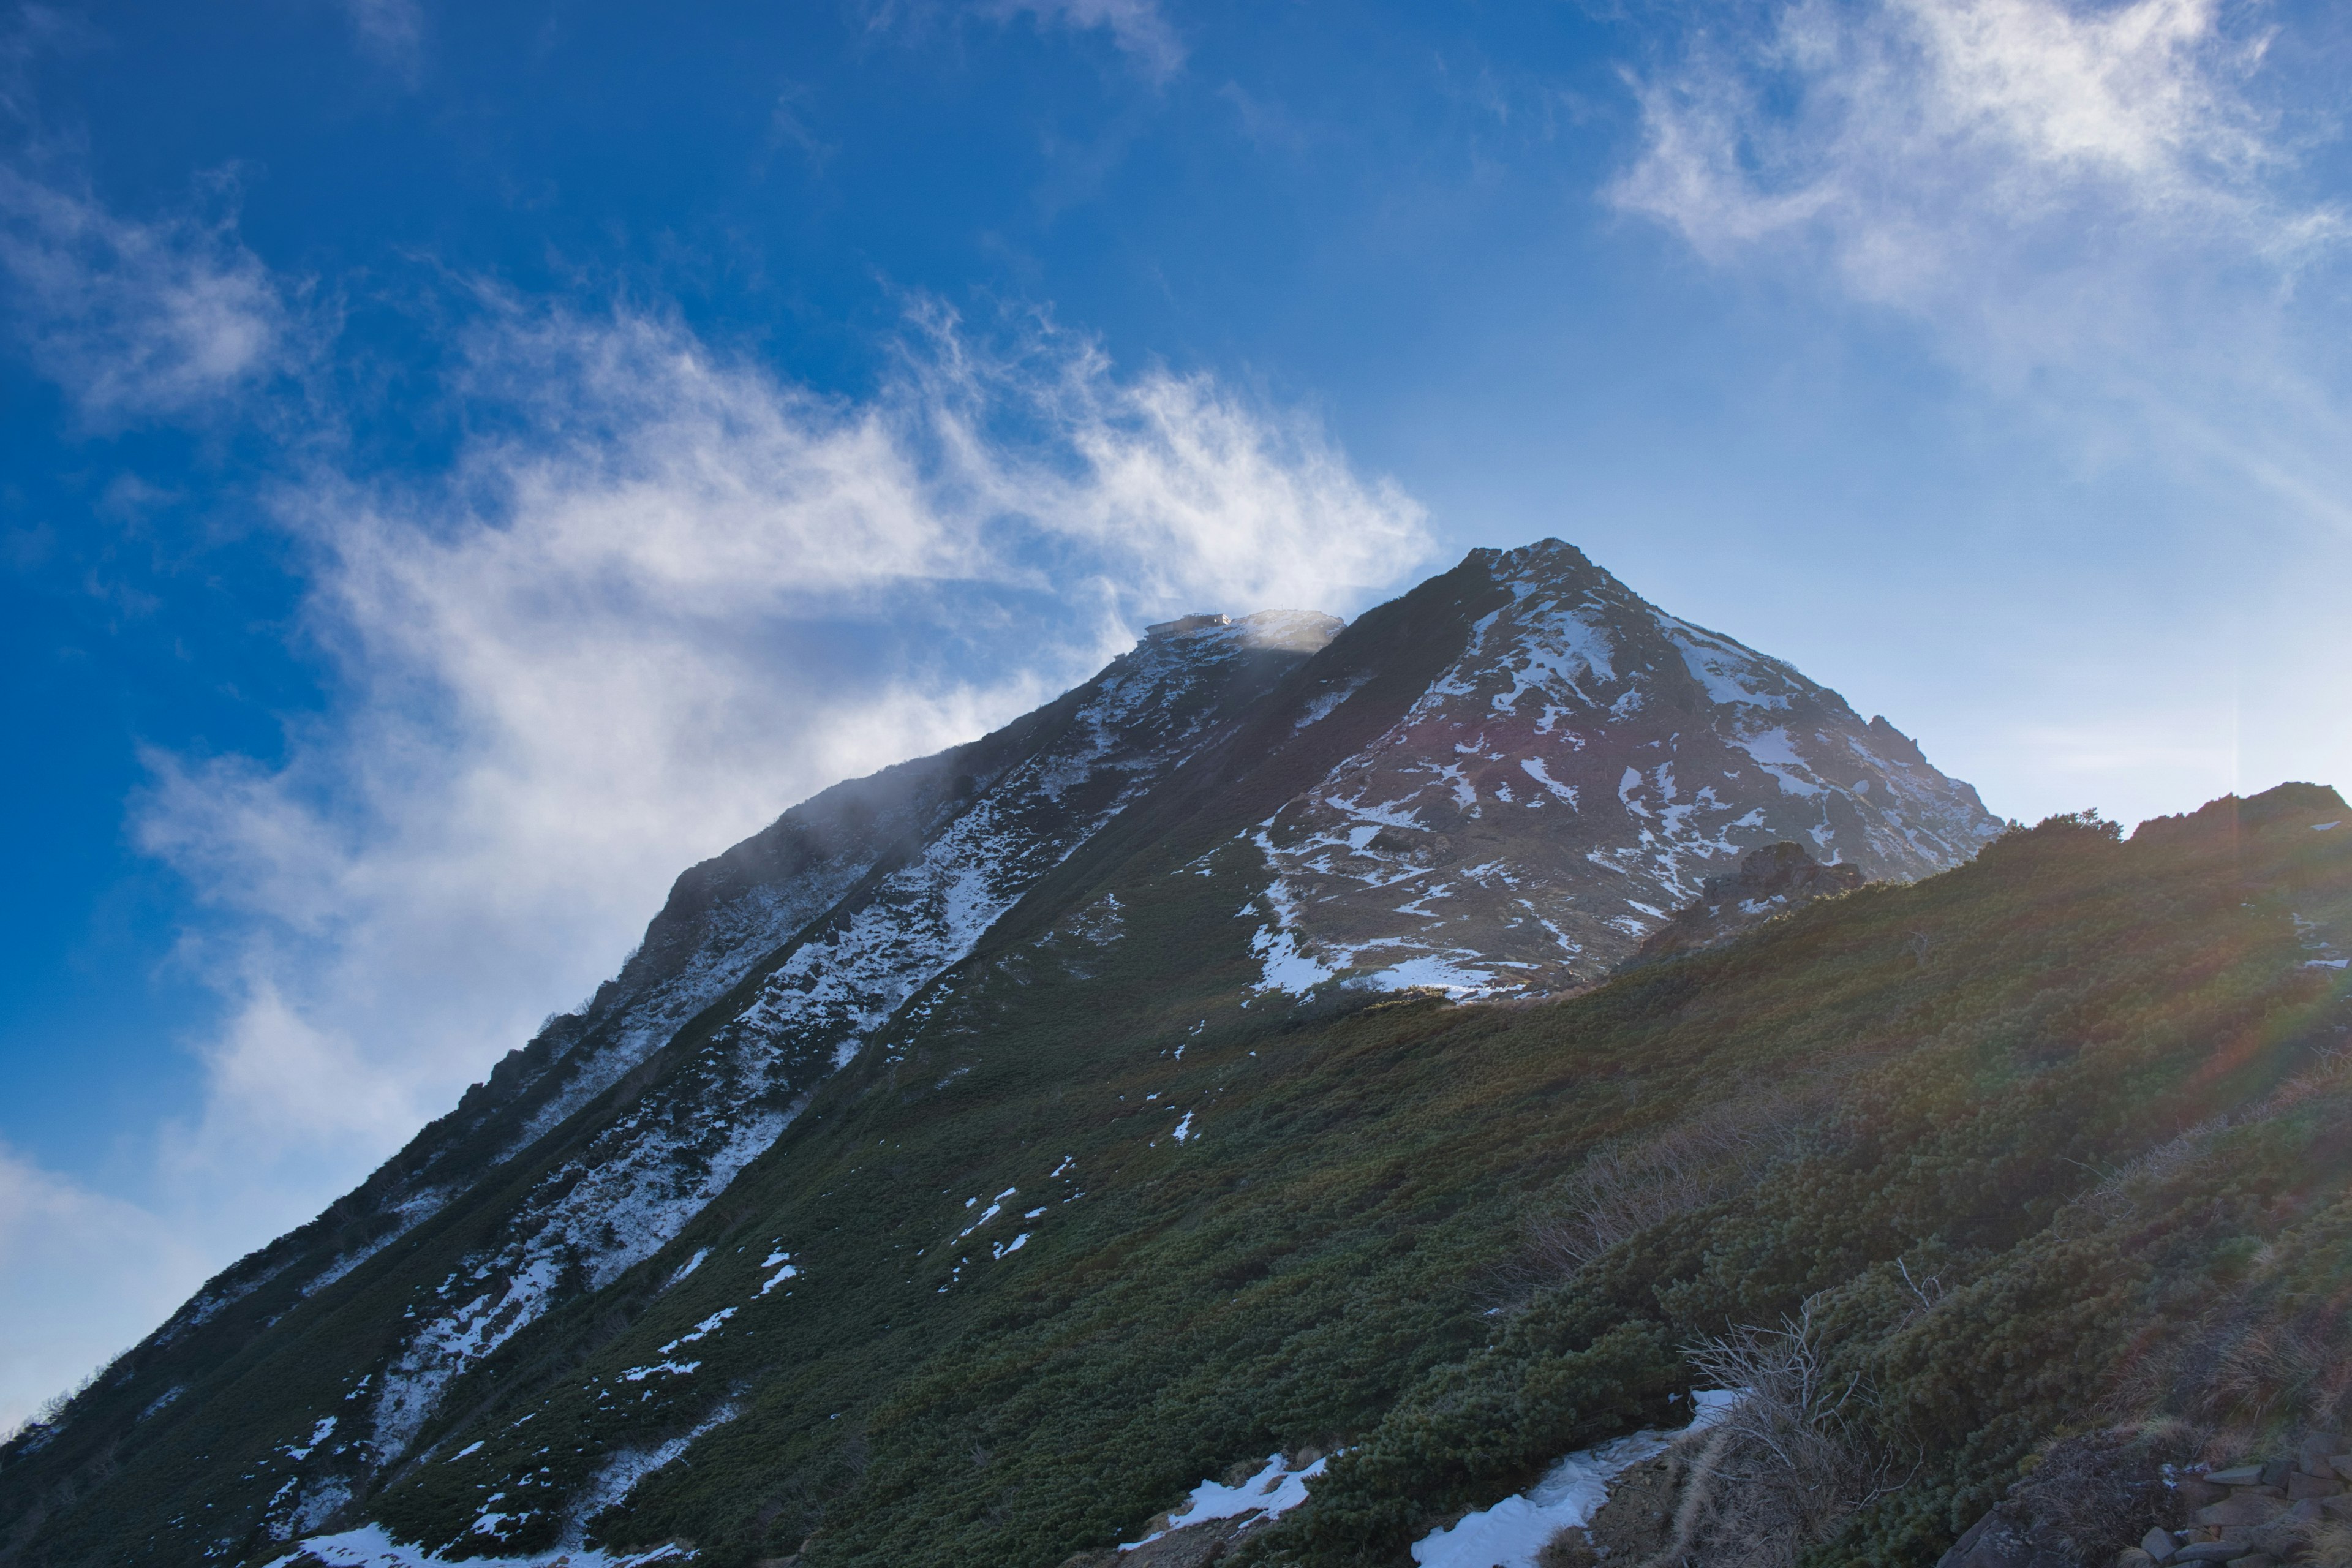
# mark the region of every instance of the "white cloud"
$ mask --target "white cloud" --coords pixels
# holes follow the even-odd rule
[[[1092,347],[1041,328],[1005,355],[978,351],[942,312],[919,318],[890,384],[863,403],[825,398],[714,353],[674,321],[627,311],[595,320],[494,300],[469,343],[460,393],[477,437],[448,473],[425,482],[368,482],[324,472],[287,487],[277,508],[312,563],[308,628],[336,668],[342,695],[324,717],[293,721],[284,763],[159,756],[138,831],[218,912],[189,951],[230,1004],[226,1028],[205,1043],[208,1099],[170,1142],[170,1169],[193,1202],[235,1191],[257,1243],[356,1178],[538,1023],[614,972],[675,875],[833,781],[971,736],[1091,672],[1146,618],[1178,610],[1299,604],[1351,609],[1425,554],[1420,509],[1389,485],[1360,479],[1311,424],[1244,405],[1209,380],[1158,371],[1120,378]]]
[[[2018,783],[2027,796],[2097,783],[2108,800],[2175,809],[2218,777],[2339,776],[2352,752],[2340,726],[2290,725],[2291,746],[2210,716],[2238,712],[2237,689],[2207,691],[2216,658],[2197,634],[2209,626],[2275,679],[2312,679],[2352,661],[2352,633],[2289,579],[2328,573],[2352,532],[2352,370],[2339,317],[2352,228],[2315,151],[2340,132],[2333,79],[2344,24],[2319,6],[2278,29],[2257,5],[2221,0],[1799,0],[1718,11],[1673,45],[1670,64],[1635,79],[1643,147],[1606,194],[1620,210],[1657,221],[1717,268],[1771,280],[1865,321],[1871,339],[1891,323],[1958,371],[1954,421],[2015,427],[2019,413],[2095,509],[2103,494],[2154,493],[2169,510],[2107,535],[2129,560],[2092,560],[2096,524],[2048,540],[2047,572],[2066,577],[2073,601],[2053,614],[2105,628],[2083,657],[2119,666],[2135,684],[2101,699],[2046,669],[2053,697],[1958,689],[1948,700],[2036,711],[1979,753],[1943,759],[1979,783]],[[2162,616],[2131,596],[2158,576],[2180,584]],[[2050,661],[2069,634],[2045,627],[2031,634]]]
[[[470,436],[446,473],[384,479],[316,465],[287,479],[273,502],[310,574],[303,627],[332,674],[327,711],[289,718],[283,761],[154,754],[135,831],[209,906],[182,952],[225,999],[224,1025],[194,1046],[207,1071],[204,1101],[157,1137],[152,1197],[137,1208],[14,1162],[0,1172],[16,1214],[0,1269],[41,1261],[16,1359],[0,1367],[0,1408],[11,1411],[153,1323],[205,1271],[307,1216],[376,1163],[500,1054],[614,971],[676,875],[827,784],[974,735],[1088,674],[1148,616],[1209,606],[1354,605],[1425,555],[1421,510],[1389,484],[1358,479],[1311,422],[1248,405],[1205,378],[1158,371],[1119,378],[1092,346],[1037,324],[1005,353],[975,349],[944,310],[919,311],[887,384],[863,403],[822,396],[712,351],[672,320],[624,310],[595,321],[483,293],[449,394]],[[94,426],[239,410],[283,426],[305,463],[337,449],[280,391],[312,363],[327,325],[242,243],[227,217],[131,221],[20,164],[0,165],[0,260],[24,342]],[[77,1228],[143,1245],[160,1260],[137,1291],[121,1289],[109,1250],[68,1246]]]
[[[2052,405],[2114,402],[2142,426],[2180,426],[2256,480],[2324,496],[2313,451],[2285,455],[2262,435],[2272,420],[2216,417],[2251,395],[2299,413],[2313,449],[2341,431],[2339,409],[2310,420],[2313,364],[2294,352],[2291,301],[2297,278],[2336,261],[2350,227],[2340,209],[2294,195],[2298,145],[2318,117],[2289,112],[2294,94],[2265,75],[2272,40],[2220,0],[2140,0],[2095,6],[2053,0],[1801,0],[1691,40],[1674,68],[1638,82],[1644,150],[1608,193],[1620,207],[1664,222],[1713,263],[1793,262],[1860,300],[1920,320],[1950,358],[2011,392],[2038,392],[2037,376],[2063,377]],[[2179,384],[2187,371],[2221,375],[2225,395],[2182,396]]]
[[[1076,29],[1104,28],[1119,49],[1154,79],[1164,80],[1181,68],[1186,56],[1182,42],[1154,0],[996,0],[992,8],[1001,16],[1032,13],[1043,22],[1055,22]]]
[[[43,1171],[0,1145],[0,1438],[37,1414],[42,1405],[154,1328],[209,1272],[203,1252],[175,1227],[134,1205],[100,1195]]]
[[[21,167],[0,163],[0,273],[7,278],[10,309],[37,364],[73,397],[86,419],[102,426],[151,417],[208,416],[225,395],[298,366],[304,355],[305,330],[289,293],[237,237],[231,218],[184,214],[143,223],[112,214],[87,194],[41,180]],[[210,194],[217,205],[230,192],[217,179]]]
[[[1622,205],[1669,223],[1706,255],[1720,259],[1769,237],[1807,237],[1827,246],[1851,287],[1888,303],[1926,304],[1998,253],[2048,268],[2102,247],[2077,226],[2087,215],[2162,226],[2171,249],[2200,235],[2281,257],[2337,228],[2337,216],[2274,201],[2263,182],[2291,161],[2273,121],[2248,92],[2264,57],[2263,40],[2231,32],[2219,0],[2146,0],[2087,9],[2059,0],[1803,0],[1774,10],[1763,29],[1701,37],[1676,69],[1638,85],[1648,142],[1612,194]]]
[[[421,62],[425,30],[424,14],[416,0],[343,0],[342,7],[362,49],[387,66],[413,77]]]

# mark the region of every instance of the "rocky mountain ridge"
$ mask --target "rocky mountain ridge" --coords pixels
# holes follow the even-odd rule
[[[465,1447],[479,1410],[563,1322],[699,1269],[711,1251],[688,1237],[747,1177],[788,1154],[788,1132],[855,1067],[912,1085],[948,1038],[987,1040],[990,997],[1045,963],[1077,979],[1139,920],[1211,893],[1227,912],[1184,914],[1181,941],[1244,965],[1234,1008],[1269,1017],[1365,994],[1436,989],[1460,999],[1572,993],[1605,976],[1677,908],[1759,846],[1794,838],[1856,876],[1906,880],[1960,863],[2000,829],[1968,787],[1939,775],[1904,736],[1776,661],[1650,606],[1567,544],[1486,552],[1350,626],[1307,612],[1194,616],[1161,625],[1087,685],[981,741],[829,790],[679,880],[639,951],[581,1014],[556,1020],[322,1218],[223,1273],[51,1428],[21,1436],[0,1462],[0,1492],[37,1469],[51,1479],[0,1518],[0,1563],[46,1563],[47,1526],[129,1486],[215,1487],[220,1501],[149,1528],[139,1561],[251,1561],[371,1516],[371,1500]],[[480,1530],[480,1548],[520,1543],[558,1520],[575,1535],[635,1472]],[[790,1293],[798,1255],[779,1241],[757,1294]],[[692,1358],[668,1352],[624,1381],[660,1380]],[[922,1093],[943,1093],[970,1066],[952,1066]]]

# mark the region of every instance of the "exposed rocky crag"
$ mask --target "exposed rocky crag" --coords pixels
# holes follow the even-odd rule
[[[1278,951],[1294,973],[1363,975],[1384,984],[1434,984],[1478,994],[1556,991],[1602,976],[1676,909],[1701,896],[1706,876],[1762,844],[1792,839],[1873,880],[1907,880],[1961,862],[2000,829],[1969,787],[1945,778],[1883,717],[1864,721],[1839,697],[1782,663],[1650,605],[1570,546],[1553,542],[1475,557],[1462,571],[1485,576],[1460,650],[1402,705],[1385,703],[1379,727],[1265,821],[1256,838],[1276,875],[1267,896],[1282,917]],[[1302,725],[1360,701],[1376,671],[1369,647],[1318,674]]]
[[[1784,841],[1749,852],[1736,871],[1706,878],[1697,898],[1644,939],[1631,962],[1648,962],[1719,943],[1762,920],[1790,911],[1819,898],[1852,891],[1866,880],[1861,871],[1852,865],[1822,866],[1799,845]]]

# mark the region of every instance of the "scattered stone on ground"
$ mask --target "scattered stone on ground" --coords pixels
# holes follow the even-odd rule
[[[2062,1440],[1962,1537],[1938,1563],[1940,1568],[2157,1568],[2160,1565],[2223,1564],[2230,1568],[2282,1568],[2317,1562],[2338,1563],[2352,1542],[2341,1527],[2352,1518],[2352,1457],[2339,1434],[2315,1431],[2294,1445],[2291,1457],[2273,1457],[2216,1468],[2166,1463],[2161,1444],[2142,1435],[2116,1431]],[[2336,1537],[2324,1559],[2313,1553],[2323,1536]]]

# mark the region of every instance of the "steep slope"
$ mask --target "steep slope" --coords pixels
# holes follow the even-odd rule
[[[895,1220],[861,1220],[868,1284],[955,1239],[988,1241],[992,1264],[1045,1241],[1034,1228],[998,1235],[1018,1183],[971,1197],[958,1237],[909,1231],[941,1166],[990,1168],[1078,1083],[1121,1080],[1143,1051],[1181,1063],[1190,1040],[1276,1026],[1374,991],[1434,981],[1461,995],[1575,988],[1622,959],[1708,865],[1790,834],[1874,875],[1913,876],[1958,860],[1996,829],[1969,790],[1937,775],[1898,735],[1778,665],[1652,609],[1563,544],[1472,558],[1352,626],[1297,612],[1172,622],[1073,694],[973,744],[830,791],[680,881],[638,953],[581,1016],[559,1019],[326,1216],[227,1272],[64,1415],[0,1454],[0,1563],[257,1561],[290,1541],[379,1515],[463,1552],[576,1540],[608,1505],[703,1437],[800,1445],[772,1415],[854,1363],[861,1378],[898,1378],[873,1330],[898,1314],[877,1298],[830,1327],[786,1328],[781,1355],[710,1398],[698,1350],[753,1301],[771,1312],[807,1293],[807,1242],[729,1240],[744,1223],[827,1199],[838,1124],[871,1098],[911,1108],[965,1097],[990,1065],[1022,1075],[1033,1101],[995,1131],[885,1131]],[[520,1400],[540,1433],[576,1429],[593,1473],[526,1467],[488,1422]],[[750,1289],[642,1346],[632,1324],[702,1293],[757,1266]],[[1136,1116],[1170,1118],[1144,1147],[1190,1152],[1201,1124],[1139,1087]],[[453,1483],[508,1500],[445,1531]],[[961,1262],[923,1289],[948,1301],[926,1336],[963,1311]]]
[[[264,1405],[306,1400],[341,1440],[284,1443],[255,1431],[231,1465],[268,1467],[270,1454],[299,1450],[301,1475],[280,1481],[258,1510],[264,1539],[286,1539],[332,1517],[376,1476],[401,1460],[453,1379],[534,1321],[558,1295],[601,1288],[664,1244],[788,1127],[812,1089],[915,990],[957,959],[1024,889],[1339,629],[1331,617],[1280,612],[1156,636],[1060,700],[973,744],[826,792],[735,850],[683,876],[640,951],[582,1016],[558,1019],[329,1215],[225,1272],[84,1399],[132,1415],[170,1407],[194,1378],[257,1357]],[[352,1324],[331,1355],[276,1328],[281,1320],[404,1239],[408,1254],[452,1263],[432,1295]],[[14,1538],[37,1529],[51,1505],[111,1468],[120,1427],[78,1418],[14,1444],[16,1458],[51,1455],[49,1497],[9,1495]],[[342,1397],[355,1375],[366,1392],[355,1405]]]
[[[1018,750],[1034,727],[1033,717],[978,748],[962,748],[835,786],[786,814],[764,832],[682,875],[638,951],[580,1014],[552,1017],[535,1038],[500,1061],[481,1085],[321,1218],[248,1258],[210,1283],[163,1327],[157,1342],[167,1346],[204,1331],[251,1292],[275,1280],[307,1294],[329,1285],[549,1131],[643,1060],[795,931],[835,904],[877,866],[911,854],[978,775]],[[208,1354],[225,1354],[233,1323],[206,1334]]]

